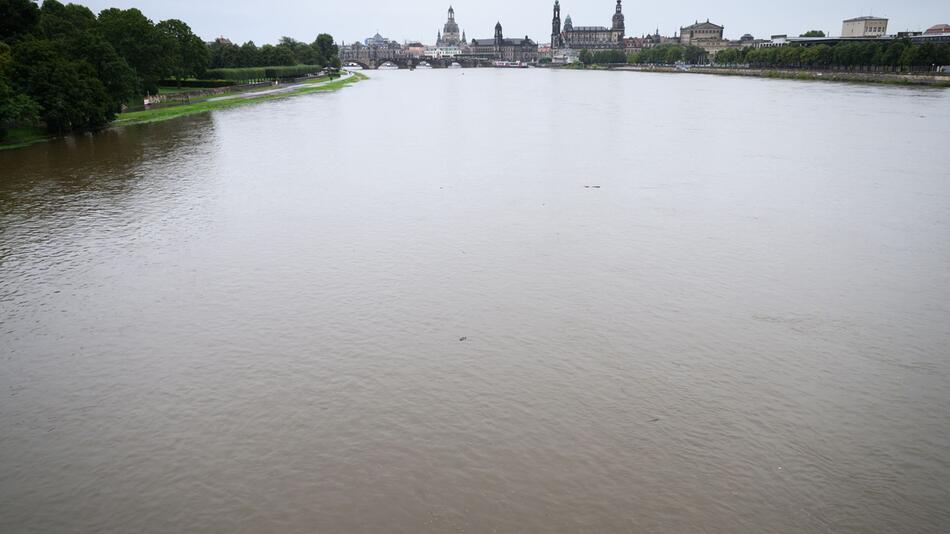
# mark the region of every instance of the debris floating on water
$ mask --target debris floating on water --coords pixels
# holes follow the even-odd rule
[[[461,342],[464,342],[468,340],[468,338],[466,337],[462,337],[458,340]]]

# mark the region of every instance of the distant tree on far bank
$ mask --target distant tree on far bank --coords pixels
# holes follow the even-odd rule
[[[820,30],[812,30],[800,35],[800,37],[805,38],[822,38],[826,37],[825,32]]]
[[[309,44],[284,36],[277,45],[265,45],[259,47],[251,40],[240,46],[220,39],[209,45],[211,69],[228,68],[241,68],[310,65],[325,67],[339,66],[339,47],[335,44],[332,36],[328,34],[320,34],[313,43]]]
[[[908,40],[896,40],[888,42],[846,42],[834,44],[804,45],[793,45],[765,48],[748,48],[740,50],[729,49],[718,52],[715,59],[717,64],[746,64],[759,68],[842,68],[847,69],[862,68],[883,69],[891,71],[903,71],[915,69],[925,69],[935,66],[950,65],[950,44],[936,44],[932,43],[916,44]]]
[[[705,50],[699,47],[691,45],[685,45],[669,43],[646,49],[628,55],[627,62],[631,64],[650,64],[655,65],[674,64],[680,62],[684,62],[693,65],[707,63],[708,54]]]
[[[606,50],[592,51],[584,49],[579,53],[579,61],[585,65],[599,65],[624,64],[628,61],[626,55],[621,50]]]
[[[0,42],[0,142],[4,139],[7,133],[7,125],[13,123],[32,125],[38,120],[40,111],[39,105],[26,94],[15,91],[11,80],[13,61],[11,48],[5,42]]]

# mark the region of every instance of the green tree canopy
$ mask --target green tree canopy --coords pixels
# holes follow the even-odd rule
[[[200,77],[208,67],[210,59],[210,54],[208,48],[202,40],[192,32],[191,28],[185,23],[176,19],[170,19],[159,23],[156,27],[157,31],[167,41],[169,49],[165,57],[166,61],[165,70],[173,77],[179,81],[188,77]]]
[[[105,38],[127,62],[142,81],[144,90],[153,93],[157,91],[158,82],[168,74],[168,62],[166,58],[174,53],[174,43],[159,32],[155,25],[137,9],[122,10],[114,8],[102,11],[98,17],[102,33]]]
[[[26,124],[34,124],[39,116],[40,110],[39,106],[34,100],[24,93],[16,91],[11,79],[13,64],[12,50],[6,43],[0,42],[0,141],[6,137],[8,126],[14,122]]]
[[[31,0],[0,0],[0,41],[11,43],[33,30],[39,20],[40,14],[40,8]]]

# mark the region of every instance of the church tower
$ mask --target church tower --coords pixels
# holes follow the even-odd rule
[[[562,47],[561,26],[561,17],[559,0],[555,0],[554,9],[554,14],[552,24],[552,28],[551,45],[552,49],[556,49]]]
[[[622,11],[622,0],[617,0],[615,15],[613,17],[613,22],[611,32],[612,41],[615,43],[622,44],[625,34],[625,18]]]
[[[456,21],[454,8],[450,5],[448,12],[448,17],[442,32],[442,45],[447,46],[457,46],[461,40],[461,36],[459,26]]]

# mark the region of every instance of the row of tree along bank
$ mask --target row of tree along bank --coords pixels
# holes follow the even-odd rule
[[[950,65],[950,44],[936,44],[932,43],[916,44],[906,41],[895,41],[888,44],[871,42],[861,43],[843,43],[835,45],[793,46],[751,49],[729,49],[718,52],[715,58],[717,64],[747,64],[754,67],[787,68],[826,68],[830,67],[849,68],[883,67],[893,71],[928,70],[932,67]]]
[[[195,35],[185,22],[173,19],[154,23],[136,9],[107,9],[97,15],[84,6],[44,0],[41,6],[32,0],[0,0],[0,141],[4,140],[10,127],[37,127],[51,134],[100,130],[113,121],[124,105],[138,100],[144,95],[156,93],[162,80],[193,80],[187,85],[198,86],[224,85],[234,80],[243,80],[242,75],[210,70],[212,62],[219,43],[208,45]],[[323,34],[311,45],[284,38],[279,45],[258,49],[258,61],[280,61],[271,65],[279,70],[258,69],[248,77],[264,78],[271,74],[296,76],[339,64],[338,52],[331,36]],[[226,81],[203,83],[195,80],[217,77]],[[289,63],[294,66],[302,62],[314,62],[305,66],[283,67]],[[270,49],[280,49],[276,57]]]
[[[330,35],[322,33],[311,45],[284,36],[277,45],[266,44],[258,48],[252,40],[239,46],[221,38],[208,46],[211,54],[209,66],[213,69],[309,65],[330,65],[340,68],[339,49]]]
[[[681,63],[692,65],[707,65],[711,59],[718,65],[748,65],[755,68],[823,68],[887,70],[894,72],[925,71],[937,66],[950,66],[950,44],[916,44],[906,40],[899,40],[888,43],[866,42],[815,45],[809,46],[794,45],[769,48],[726,49],[718,52],[714,58],[710,58],[704,49],[694,46],[675,44],[667,44],[626,55],[619,51],[581,51],[579,60],[585,65],[629,64],[648,65],[670,65]]]

